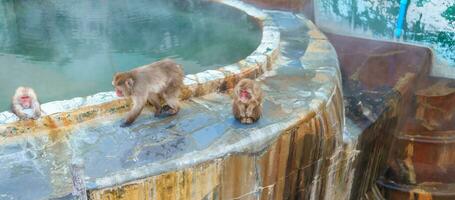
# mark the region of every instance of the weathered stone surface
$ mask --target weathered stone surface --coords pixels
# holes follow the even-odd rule
[[[49,116],[35,121],[25,121],[3,125],[0,149],[0,162],[10,164],[0,166],[0,173],[11,179],[0,179],[0,188],[10,186],[4,197],[28,198],[30,194],[16,187],[11,187],[11,181],[23,182],[30,177],[40,178],[27,184],[35,192],[33,198],[71,197],[71,177],[69,168],[74,159],[82,160],[86,186],[91,199],[265,199],[269,197],[275,199],[299,198],[303,197],[332,199],[347,192],[343,189],[332,192],[340,184],[344,184],[344,177],[338,178],[336,168],[340,163],[337,158],[343,146],[341,142],[344,113],[338,66],[333,48],[326,48],[320,64],[302,59],[307,52],[316,55],[311,48],[305,51],[308,44],[331,45],[319,38],[311,39],[307,33],[309,29],[307,20],[288,12],[262,11],[268,15],[279,28],[280,37],[272,36],[273,40],[280,38],[279,51],[267,50],[270,54],[248,58],[232,66],[219,69],[226,77],[220,82],[203,75],[187,76],[187,86],[184,90],[186,97],[196,96],[183,103],[181,112],[174,116],[157,118],[147,109],[130,128],[120,129],[119,125],[125,112],[129,111],[129,103],[122,99]],[[266,94],[263,118],[253,125],[241,125],[232,117],[230,105],[231,99],[229,94],[212,93],[216,87],[223,91],[228,90],[242,77],[258,78]],[[257,14],[259,10],[247,6],[248,12]],[[269,58],[278,59],[278,63],[271,67]],[[236,6],[245,4],[226,0]],[[215,76],[222,76],[217,72],[206,72]],[[25,155],[14,161],[10,161],[17,155]],[[203,77],[204,83],[197,82]]]
[[[453,150],[453,123],[444,119],[452,120],[451,95],[450,81],[440,84],[428,77],[428,72],[432,63],[430,50],[406,45],[328,34],[329,38],[337,51],[341,64],[343,79],[344,95],[346,103],[346,115],[348,122],[352,120],[355,126],[355,130],[350,130],[353,125],[347,125],[349,135],[355,135],[348,142],[354,145],[358,153],[351,165],[355,174],[353,182],[351,199],[453,199],[455,195],[453,188],[454,159]],[[428,126],[433,127],[433,131],[429,130]]]
[[[431,50],[405,45],[330,34],[326,34],[336,50],[340,61],[343,78],[343,91],[346,108],[346,131],[343,138],[346,145],[345,152],[347,160],[337,169],[345,173],[339,176],[349,176],[352,172],[352,178],[347,180],[352,183],[350,199],[378,199],[382,198],[381,190],[376,186],[376,182],[386,169],[390,159],[389,155],[393,154],[391,148],[397,147],[393,137],[400,129],[412,109],[413,95],[419,80],[426,75],[431,64]]]
[[[455,134],[454,125],[450,116],[453,114],[451,102],[452,95],[451,81],[446,79],[436,78],[425,78],[419,80],[419,84],[411,97],[416,99],[414,103],[407,105],[411,110],[410,114],[403,116],[405,122],[396,134],[389,155],[387,163],[387,169],[377,182],[381,188],[385,198],[395,199],[414,197],[432,199],[451,199],[455,198],[454,185],[455,181],[454,177],[455,171],[455,142],[454,138]]]
[[[452,138],[455,133],[454,131],[447,131],[443,132],[439,131],[432,131],[431,134],[436,135],[442,138],[434,137],[412,137],[405,132],[400,134],[394,143],[394,147],[391,152],[392,156],[388,163],[390,168],[388,172],[394,175],[388,176],[388,178],[398,183],[407,184],[421,184],[427,182],[450,183],[455,183],[455,165],[453,164],[455,161],[455,140]]]
[[[455,198],[455,187],[453,184],[449,185],[443,185],[439,183],[431,183],[431,182],[420,185],[403,185],[398,183],[392,182],[386,180],[380,179],[378,182],[379,185],[387,190],[387,193],[381,198],[397,200],[406,199],[419,199],[427,200],[425,199],[438,200],[450,200]]]
[[[318,77],[323,76],[312,71],[320,69],[316,66],[312,69],[304,69],[305,63],[285,62],[301,57],[305,52],[298,53],[293,49],[295,44],[287,43],[287,37],[283,37],[282,42],[282,63],[276,66],[276,70],[272,75],[262,78],[263,88],[267,94],[264,113],[264,117],[252,127],[235,124],[228,126],[220,138],[197,154],[201,155],[216,156],[216,163],[220,163],[222,169],[215,175],[219,180],[211,183],[213,189],[206,197],[210,199],[282,199],[307,197],[312,198],[326,198],[330,199],[340,195],[347,194],[345,190],[330,192],[340,184],[344,184],[344,179],[338,179],[334,173],[338,171],[334,167],[338,163],[335,152],[341,152],[341,132],[343,114],[342,109],[341,92],[338,87],[333,87],[339,83],[333,75],[337,76],[337,65],[331,68],[324,66],[325,70],[333,73],[324,73],[328,78],[322,80]],[[195,99],[196,103],[208,104],[204,106],[215,110],[217,114],[222,116],[215,119],[223,119],[229,116],[228,121],[233,120],[230,114],[230,110],[222,105],[228,104],[229,98],[210,95],[201,99]],[[129,184],[137,184],[128,182],[115,187],[91,191],[91,195],[97,198],[106,197],[130,187]],[[299,22],[291,14],[283,12],[271,14],[285,24],[291,22]],[[113,176],[97,180],[98,184],[120,181]],[[294,36],[299,33],[290,34],[286,28],[282,27],[281,31]],[[196,165],[187,169],[191,171],[199,169]],[[149,187],[155,189],[162,186],[154,184]],[[175,184],[167,188],[176,188],[181,187]],[[218,122],[207,122],[217,127]],[[143,173],[150,171],[149,167],[143,169]],[[214,165],[214,162],[206,161],[205,164]],[[192,162],[201,158],[196,155]],[[203,137],[209,137],[207,131]],[[127,176],[123,172],[119,177]],[[188,199],[198,199],[196,196]],[[193,192],[199,188],[192,188]],[[186,120],[192,120],[185,116]],[[128,199],[125,197],[117,199]],[[311,91],[315,91],[314,96]]]
[[[221,164],[219,160],[215,160],[214,162],[198,165],[189,171],[188,169],[175,172],[167,173],[138,181],[124,186],[120,191],[119,189],[105,190],[103,194],[92,193],[89,198],[94,199],[156,199],[215,199],[219,194],[219,190],[216,186],[220,184],[220,180]]]
[[[415,116],[417,120],[421,121],[421,125],[430,130],[455,130],[455,80],[440,79],[435,81],[427,87],[416,91],[417,101],[416,116]]]

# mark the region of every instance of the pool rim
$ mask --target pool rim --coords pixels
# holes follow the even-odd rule
[[[256,78],[266,71],[271,70],[273,64],[278,57],[279,51],[280,33],[278,28],[270,17],[261,10],[255,7],[237,0],[208,0],[208,1],[222,4],[236,9],[246,14],[257,22],[258,26],[262,29],[262,37],[260,42],[256,49],[249,55],[237,62],[232,64],[226,65],[214,70],[207,70],[194,74],[187,74],[184,78],[184,85],[181,91],[181,99],[184,100],[194,97],[201,96],[214,92],[225,91],[234,87],[235,83],[242,78]],[[56,128],[60,127],[61,121],[66,121],[62,126],[74,125],[83,122],[87,120],[76,120],[68,118],[73,113],[81,113],[77,111],[89,112],[102,104],[120,102],[116,104],[128,104],[125,99],[117,98],[114,91],[107,91],[84,97],[77,97],[67,100],[62,100],[52,101],[41,105],[44,111],[50,111],[36,120],[19,120],[14,114],[9,111],[0,112],[0,137],[9,137],[27,133],[36,133],[38,126]],[[128,108],[128,105],[122,106]]]

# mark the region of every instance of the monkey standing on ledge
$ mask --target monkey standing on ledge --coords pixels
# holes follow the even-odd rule
[[[263,93],[258,83],[253,80],[249,79],[243,79],[234,87],[233,108],[232,106],[234,117],[242,123],[246,124],[250,124],[258,120],[262,113],[262,105]]]
[[[28,87],[18,87],[15,92],[14,96],[12,98],[12,104],[11,108],[13,113],[21,120],[28,119],[38,119],[41,115],[41,111],[40,104],[38,101],[37,96],[33,89]]]
[[[122,97],[131,97],[133,104],[131,111],[127,114],[126,121],[120,126],[123,127],[131,125],[139,115],[147,102],[149,102],[155,109],[155,116],[159,116],[164,108],[170,114],[177,114],[179,111],[179,99],[180,89],[183,84],[184,73],[180,66],[171,59],[166,59],[140,67],[139,67],[127,72],[115,73],[112,84],[116,91],[117,96]],[[167,105],[163,108],[161,106],[160,98],[164,99]]]

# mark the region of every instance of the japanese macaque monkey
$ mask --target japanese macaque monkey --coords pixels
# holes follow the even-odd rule
[[[20,120],[29,119],[38,119],[41,115],[41,111],[40,104],[38,101],[37,96],[33,89],[32,88],[24,87],[18,87],[15,92],[14,96],[12,98],[12,111]]]
[[[179,113],[179,100],[180,88],[183,84],[184,73],[180,66],[171,59],[166,59],[140,67],[139,67],[127,72],[115,73],[112,84],[114,86],[117,96],[122,97],[131,97],[133,104],[131,111],[127,114],[125,122],[120,127],[125,127],[131,125],[140,114],[147,102],[149,102],[155,109],[155,116],[159,116],[162,112],[163,109],[171,115]],[[166,105],[162,108],[161,104],[161,98],[164,99]]]
[[[250,79],[243,79],[236,85],[234,89],[233,102],[233,113],[236,119],[245,124],[250,124],[258,120],[262,113],[262,105],[263,93],[258,83]]]

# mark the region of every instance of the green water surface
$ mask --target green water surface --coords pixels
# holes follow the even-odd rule
[[[261,34],[257,25],[244,14],[232,8],[215,3],[205,4],[189,1],[165,0],[0,0],[0,111],[9,109],[10,99],[16,87],[22,85],[34,87],[42,102],[67,99],[74,97],[91,95],[99,92],[112,90],[111,81],[113,73],[123,71],[167,57],[171,57],[184,66],[185,73],[195,73],[208,69],[212,69],[235,62],[250,54],[259,45]]]

